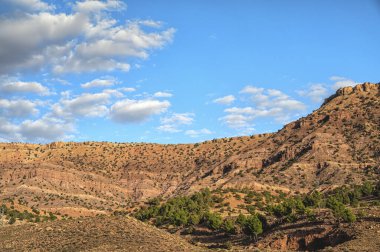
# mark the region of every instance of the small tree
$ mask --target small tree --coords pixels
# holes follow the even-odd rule
[[[236,220],[236,224],[237,223],[242,226],[244,226],[246,222],[247,218],[245,215],[241,214],[239,214]]]
[[[362,189],[362,192],[364,196],[370,196],[373,192],[374,188],[372,184],[370,182],[366,181],[367,182],[364,182],[361,189]]]
[[[195,214],[191,214],[189,217],[189,223],[193,225],[195,225],[199,224],[200,220],[201,219],[199,215]]]
[[[380,181],[378,181],[374,189],[373,194],[375,196],[380,197]]]
[[[188,214],[185,210],[181,209],[177,211],[173,216],[174,220],[174,224],[178,226],[183,226],[188,224]]]
[[[320,192],[316,191],[313,192],[309,194],[304,198],[303,202],[306,207],[320,207],[320,204],[322,200],[322,196]]]
[[[247,234],[251,236],[253,235],[256,242],[257,238],[257,235],[261,234],[263,231],[263,227],[262,223],[259,218],[256,214],[255,214],[247,217],[245,224],[245,229]]]
[[[346,208],[346,206],[335,198],[334,196],[330,196],[327,200],[326,205],[328,208],[332,209],[334,216],[339,223],[342,220],[348,222],[352,222],[356,221],[356,217],[352,212],[350,209]]]
[[[223,225],[223,227],[222,227],[225,232],[229,234],[235,234],[236,232],[235,221],[232,219],[225,219]]]
[[[212,229],[215,230],[219,229],[222,226],[223,222],[222,218],[219,214],[215,213],[211,213],[209,212],[205,215],[204,219],[207,226]]]
[[[350,209],[346,208],[345,208],[343,212],[342,219],[347,222],[350,222],[351,223],[356,221],[356,217],[355,215]]]

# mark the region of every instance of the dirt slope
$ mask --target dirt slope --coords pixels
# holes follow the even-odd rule
[[[81,219],[60,221],[56,221],[51,223],[29,224],[0,228],[0,251],[202,251],[202,249],[195,247],[179,237],[175,235],[170,234],[129,217],[104,217],[89,217]]]

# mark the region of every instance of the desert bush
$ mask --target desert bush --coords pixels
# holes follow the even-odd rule
[[[233,219],[225,219],[223,223],[223,228],[222,226],[223,231],[229,234],[234,234],[236,233],[235,220]]]
[[[319,207],[322,201],[322,194],[320,192],[316,191],[313,192],[305,196],[305,198],[303,200],[303,204],[307,207]]]
[[[223,221],[222,217],[218,214],[209,212],[204,215],[203,222],[205,225],[211,229],[216,230],[220,229],[222,227]]]
[[[335,197],[330,195],[328,199],[327,198],[326,206],[332,210],[335,218],[336,218],[338,222],[343,221],[348,222],[352,222],[356,221],[356,216],[352,213],[353,212],[349,209],[341,202],[336,198]]]
[[[251,236],[253,235],[255,238],[260,234],[263,232],[263,226],[261,221],[258,216],[259,215],[251,215],[246,218],[246,219],[244,227],[245,227],[245,233]]]

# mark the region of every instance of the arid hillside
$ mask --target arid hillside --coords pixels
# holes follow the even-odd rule
[[[379,176],[380,154],[380,84],[365,83],[356,86],[343,88],[326,100],[322,107],[311,114],[287,125],[278,132],[244,137],[216,139],[197,144],[166,145],[139,143],[117,143],[99,142],[69,143],[59,142],[44,145],[16,143],[0,143],[0,198],[14,198],[17,204],[71,216],[81,216],[109,213],[147,198],[159,196],[167,197],[183,193],[193,192],[205,187],[216,188],[238,188],[247,187],[251,189],[280,190],[287,192],[306,192],[314,188],[327,189],[348,183],[357,183]]]
[[[332,96],[328,98],[322,106],[311,114],[287,125],[276,133],[269,135],[264,139],[257,141],[252,145],[246,147],[225,160],[221,165],[212,168],[208,171],[206,179],[215,187],[254,187],[258,184],[280,189],[287,188],[293,192],[297,191],[304,192],[317,188],[324,189],[351,183],[360,183],[363,178],[370,179],[379,177],[380,168],[380,84],[365,83],[354,87],[348,87],[340,89]]]
[[[5,227],[0,229],[0,250],[3,251],[205,251],[206,249],[197,248],[179,237],[138,221],[129,217],[106,217],[90,217],[79,219],[54,221],[53,223],[44,223],[20,225]]]

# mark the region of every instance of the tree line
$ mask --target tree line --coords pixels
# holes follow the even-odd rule
[[[212,230],[224,232],[230,234],[242,233],[254,238],[272,227],[268,223],[268,218],[274,219],[280,222],[292,222],[305,217],[312,220],[316,217],[316,212],[320,209],[325,209],[332,212],[334,217],[337,222],[354,222],[357,218],[352,209],[358,206],[360,201],[367,198],[374,198],[373,204],[379,204],[380,192],[380,182],[377,183],[365,182],[361,185],[344,186],[328,192],[322,193],[318,191],[314,191],[304,195],[300,195],[283,197],[281,203],[266,202],[265,211],[248,211],[251,213],[247,215],[240,214],[236,217],[228,216],[224,218],[218,213],[210,211],[215,204],[220,203],[223,199],[215,195],[207,188],[200,191],[189,196],[180,196],[172,198],[164,202],[159,198],[155,198],[151,199],[147,202],[147,206],[141,208],[133,216],[142,221],[147,221],[159,227],[166,227],[170,226],[192,228],[196,226],[203,226]]]

